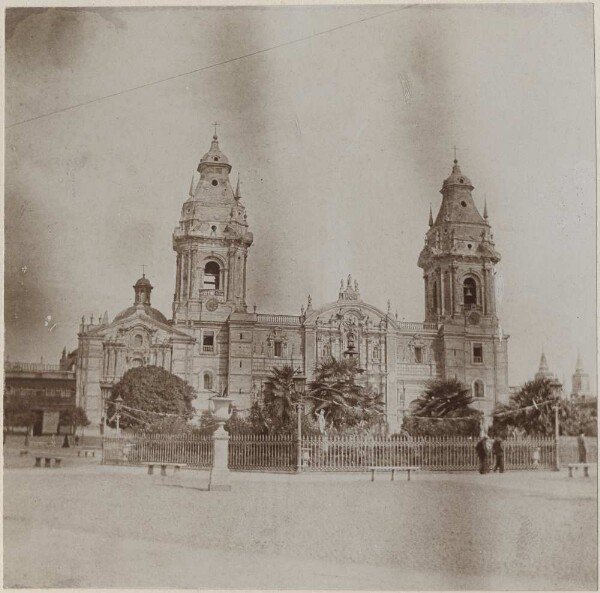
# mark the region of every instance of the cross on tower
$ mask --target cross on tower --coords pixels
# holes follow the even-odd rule
[[[217,134],[217,126],[221,125],[217,122],[214,122],[213,125],[215,129],[214,131],[214,135],[216,138]]]
[[[453,148],[454,152],[454,160],[456,163],[457,159],[457,148],[455,144]]]
[[[144,264],[141,265],[143,272],[143,277],[145,277],[145,269],[146,265]]]

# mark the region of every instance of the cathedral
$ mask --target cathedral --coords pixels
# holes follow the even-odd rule
[[[226,391],[240,409],[247,409],[260,393],[273,368],[291,364],[309,382],[317,365],[328,358],[356,357],[363,372],[361,378],[384,397],[388,430],[397,432],[412,400],[420,395],[427,380],[457,377],[471,388],[477,408],[489,415],[495,404],[508,398],[507,335],[502,334],[496,312],[494,270],[501,257],[495,248],[486,206],[482,217],[472,198],[473,186],[455,159],[450,176],[442,182],[442,203],[435,219],[430,209],[429,226],[417,265],[423,270],[424,322],[406,322],[362,300],[358,282],[349,276],[341,281],[336,299],[323,305],[312,304],[310,297],[297,316],[249,311],[246,303],[247,263],[253,240],[238,182],[235,191],[230,179],[232,167],[214,134],[209,151],[201,158],[171,240],[176,256],[173,303],[170,319],[151,305],[152,284],[144,275],[134,284],[134,302],[111,321],[106,316],[79,325],[76,377],[77,402],[85,409],[94,428],[101,429],[106,401],[114,384],[133,366],[158,365],[187,381],[197,391],[196,410],[207,409],[209,397]]]

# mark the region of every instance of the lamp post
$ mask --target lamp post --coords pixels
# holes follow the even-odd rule
[[[555,414],[555,462],[554,471],[560,471],[559,448],[559,404],[553,407]]]
[[[298,401],[294,404],[297,414],[297,449],[296,470],[299,474],[302,470],[302,412],[304,408],[303,397],[305,389],[305,377],[299,376],[294,378],[294,392],[299,397]]]
[[[116,399],[114,401],[115,407],[116,429],[116,435],[118,439],[120,435],[120,413],[123,402],[124,401],[120,395],[118,395]]]

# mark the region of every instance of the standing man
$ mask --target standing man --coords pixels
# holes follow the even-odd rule
[[[583,431],[577,438],[578,449],[579,463],[587,463],[587,450]]]
[[[494,440],[492,450],[495,457],[495,466],[493,469],[493,471],[499,470],[500,473],[504,473],[504,442],[500,436],[496,436]]]
[[[476,446],[476,451],[480,462],[479,469],[479,474],[485,474],[489,472],[488,448],[487,447],[487,436],[483,435],[479,441]]]

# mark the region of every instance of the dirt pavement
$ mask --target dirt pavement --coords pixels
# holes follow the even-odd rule
[[[74,460],[63,469],[35,469],[20,460],[4,472],[4,587],[106,587],[390,589],[595,589],[597,580],[596,479],[568,478],[566,472],[515,472],[498,475],[420,473],[409,482],[403,478],[392,483],[382,475],[372,484],[368,474],[307,474],[299,476],[233,473],[233,492],[207,492],[208,472],[186,471],[178,477],[147,476],[142,468],[101,466],[97,462]]]

